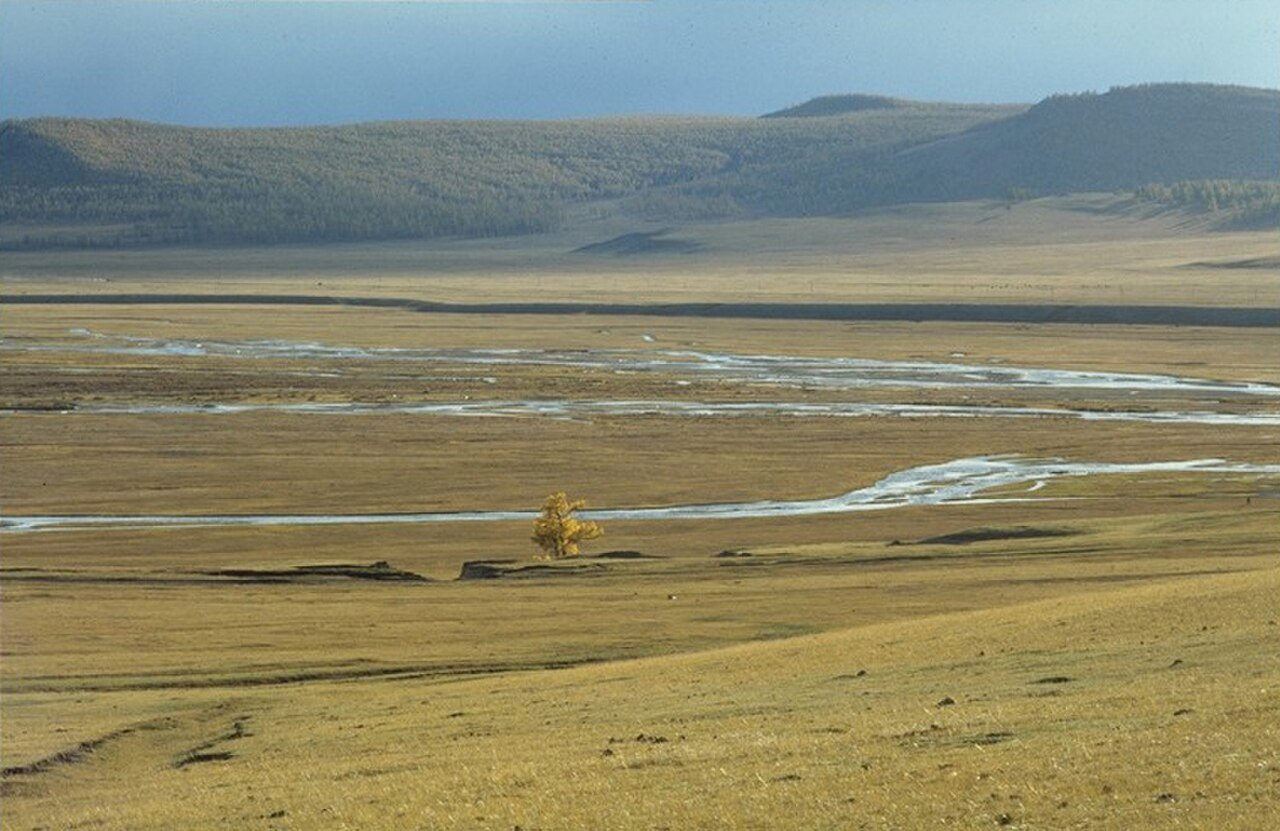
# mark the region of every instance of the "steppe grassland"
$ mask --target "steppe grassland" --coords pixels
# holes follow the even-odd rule
[[[1062,324],[1043,327],[1026,324],[789,321],[575,315],[426,315],[404,311],[332,307],[161,305],[134,307],[110,305],[12,306],[4,310],[5,337],[35,339],[51,343],[85,343],[72,330],[158,339],[248,341],[261,339],[372,348],[696,350],[727,353],[933,361],[1127,372],[1146,372],[1271,382],[1280,378],[1267,333],[1236,328],[1141,326],[1122,327]],[[142,361],[85,354],[76,359],[91,367],[164,367],[167,362],[155,357]],[[56,371],[63,358],[32,354],[6,357],[4,363],[11,377],[23,365]],[[265,371],[261,360],[242,366],[231,357],[210,359],[199,378],[209,378],[217,368]],[[624,392],[648,379],[607,373],[610,387],[600,393]],[[384,373],[372,376],[381,387],[363,391],[367,395],[411,392],[426,399],[421,389],[392,389]],[[540,373],[527,367],[521,376],[541,386],[566,376],[562,369]],[[469,394],[495,397],[512,391],[476,384]],[[493,371],[453,367],[452,375],[493,376]],[[221,391],[251,401],[255,390],[250,386]],[[137,283],[130,291],[180,291],[184,287],[168,284],[161,290]],[[661,392],[668,397],[690,394],[665,384]],[[570,381],[592,380],[588,370],[576,370]],[[788,398],[816,393],[812,390],[787,390]],[[371,368],[354,361],[347,374]],[[770,394],[766,387],[749,391],[756,398]],[[484,283],[472,282],[474,291],[485,291]],[[966,391],[980,397],[983,389]]]
[[[560,233],[492,240],[260,248],[157,249],[136,251],[8,253],[0,270],[6,292],[79,291],[105,292],[160,291],[298,293],[412,297],[449,302],[506,301],[665,302],[695,301],[818,302],[994,302],[1257,306],[1280,304],[1277,268],[1223,268],[1227,264],[1277,257],[1273,233],[1266,231],[1222,233],[1181,212],[1158,214],[1126,207],[1124,198],[1104,195],[1039,199],[1010,206],[986,202],[901,206],[839,219],[771,219],[681,226],[668,233],[702,247],[687,255],[589,256],[573,250],[645,225],[622,209],[587,208]]]
[[[1263,827],[1277,809],[1276,508],[1274,479],[1173,474],[1052,482],[1036,495],[1078,499],[1028,504],[943,506],[807,519],[612,524],[599,548],[634,548],[669,559],[608,563],[593,576],[412,585],[219,583],[201,570],[385,559],[437,578],[452,578],[463,559],[530,554],[524,524],[62,532],[4,537],[4,579],[3,765],[18,768],[100,738],[93,750],[5,780],[5,827],[602,827],[986,827]],[[28,414],[3,417],[5,513],[322,511],[532,507],[550,488],[567,487],[604,506],[834,495],[913,464],[997,451],[1123,461],[1217,456],[1256,463],[1280,460],[1274,430],[1003,419],[593,419],[589,422],[377,416],[76,417]],[[1142,327],[1038,327],[611,319],[465,318],[332,309],[16,306],[4,308],[4,335],[67,342],[71,328],[138,336],[319,341],[371,346],[710,349],[745,352],[968,360],[1276,381],[1273,332]],[[360,400],[376,390],[423,399],[552,390],[556,395],[743,394],[588,373],[503,370],[496,389],[476,379],[433,390],[362,364],[333,389],[287,380],[290,362],[192,362],[47,353],[3,358],[9,404],[36,402],[40,369],[95,369],[59,391],[78,401],[211,400],[236,392],[258,401]],[[1103,281],[1075,295],[1104,298],[1132,274],[1130,302],[1177,302],[1159,290],[1193,274],[1217,281],[1211,298],[1275,298],[1275,269],[1184,269],[1184,262],[1274,255],[1258,235],[1209,236],[1195,244],[1152,232],[1152,238],[1030,246],[1022,288],[1003,286],[1020,244],[979,254],[903,252],[904,279],[927,287],[892,297],[1048,299],[1034,262],[1063,259],[1053,288]],[[738,267],[676,260],[643,267],[611,264],[520,274],[513,252],[461,253],[460,258],[512,258],[510,276],[351,277],[337,292],[501,297],[533,273],[539,297],[597,298],[646,284],[654,297],[685,297],[728,284]],[[8,274],[5,291],[203,290],[220,253],[138,253],[136,281]],[[750,290],[774,300],[813,291],[850,302],[888,296],[844,257]],[[1069,536],[896,546],[966,529],[1032,527],[1072,532]],[[321,282],[375,261],[373,248],[304,253],[301,262],[331,263]],[[225,284],[301,292],[298,279],[258,275]],[[1165,400],[1161,406],[1269,409],[1274,404]],[[1074,405],[1122,406],[1109,395],[1081,393]],[[273,252],[262,261],[285,270],[292,257]],[[749,558],[713,558],[723,548],[748,549]],[[1001,390],[991,403],[1035,401]],[[951,290],[948,263],[965,273]]]
[[[591,667],[441,683],[422,679],[193,691],[158,703],[155,693],[76,694],[77,708],[105,711],[135,727],[51,781],[9,782],[7,818],[16,827],[245,827],[282,828],[741,827],[984,827],[1265,827],[1277,808],[1276,682],[1280,679],[1273,643],[1277,571],[1273,569],[1092,592],[1009,607],[877,624],[785,641]],[[197,753],[233,755],[225,760],[182,764]]]

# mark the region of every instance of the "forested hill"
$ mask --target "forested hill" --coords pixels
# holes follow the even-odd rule
[[[1149,85],[1117,89],[1102,95],[1087,94],[1050,97],[1022,114],[952,138],[926,143],[898,154],[890,168],[896,198],[965,198],[1019,188],[1035,193],[1132,189],[1147,184],[1202,179],[1280,179],[1280,91],[1204,85]]]
[[[1145,186],[1187,183],[1198,193],[1204,184],[1268,203],[1238,206],[1252,217],[1274,214],[1280,191],[1280,91],[1199,84],[1156,84],[1112,89],[1108,93],[1053,96],[1021,112],[954,134],[883,152],[865,153],[854,161],[837,150],[795,159],[785,165],[742,170],[674,189],[752,206],[757,212],[789,215],[830,215],[870,206],[909,202],[1028,197],[1090,191],[1133,191]],[[841,98],[814,100],[789,111],[807,114],[840,104]],[[894,109],[871,109],[862,113],[894,113]],[[807,117],[805,121],[824,122],[832,119]]]
[[[740,170],[777,167],[835,153],[852,160],[870,152],[892,150],[949,135],[1009,114],[1009,107],[908,105],[889,111],[869,111],[835,119],[637,118],[550,122],[411,122],[294,129],[197,129],[121,121],[45,119],[4,123],[0,128],[0,225],[79,223],[73,242],[259,242],[493,235],[539,231],[556,227],[567,204],[626,196]],[[681,206],[716,216],[738,208],[727,199],[683,198]],[[31,246],[51,241],[49,233],[36,230],[23,235]]]
[[[566,205],[624,197],[630,209],[661,219],[764,215],[830,214],[882,203],[1126,188],[1191,179],[1280,179],[1280,91],[1202,85],[1158,85],[1120,89],[1101,95],[1057,96],[1031,107],[916,103],[871,96],[829,96],[762,118],[641,118],[546,122],[402,122],[317,128],[198,129],[116,120],[38,119],[0,123],[0,244],[10,248],[58,245],[127,245],[182,242],[239,243],[493,235],[542,231],[557,227]]]
[[[797,105],[764,115],[762,118],[781,118],[814,117],[840,115],[870,109],[893,109],[903,105],[899,100],[882,96],[852,94],[820,96]]]

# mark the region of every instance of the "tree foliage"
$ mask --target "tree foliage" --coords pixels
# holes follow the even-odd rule
[[[575,512],[585,507],[585,500],[570,501],[565,492],[556,492],[546,498],[540,515],[535,521],[532,539],[542,551],[542,559],[559,559],[578,555],[580,543],[601,537],[604,531],[599,524],[588,520],[581,520],[574,516]]]
[[[1177,182],[1171,185],[1151,184],[1138,188],[1134,194],[1138,200],[1181,209],[1194,213],[1221,214],[1227,225],[1252,227],[1261,226],[1274,227],[1280,224],[1280,181],[1201,180]]]

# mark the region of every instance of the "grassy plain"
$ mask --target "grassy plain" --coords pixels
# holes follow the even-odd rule
[[[5,828],[566,828],[1263,827],[1280,810],[1277,477],[1170,473],[1051,481],[1030,503],[941,505],[812,518],[613,523],[592,550],[638,549],[654,559],[596,560],[539,577],[455,582],[463,560],[531,556],[525,523],[4,532],[0,694]],[[493,398],[756,400],[894,400],[1115,408],[1135,405],[1114,392],[977,390],[836,393],[526,366],[390,366],[384,362],[146,356],[11,348],[0,353],[3,513],[337,513],[533,507],[550,489],[567,488],[604,507],[832,496],[909,466],[997,452],[1104,462],[1211,458],[1280,463],[1276,428],[1019,419],[596,417],[572,420],[374,415],[65,415],[41,409],[61,404],[453,400]],[[1180,229],[1173,217],[1142,218],[1035,205],[921,208],[838,222],[754,223],[681,229],[709,241],[698,254],[631,261],[568,257],[568,240],[263,251],[175,251],[6,257],[4,292],[219,290],[381,294],[439,299],[680,298],[1222,303],[1277,306],[1277,269],[1188,267],[1189,262],[1275,257],[1273,237]],[[72,330],[151,338],[306,341],[363,346],[665,349],[946,361],[1162,373],[1277,383],[1274,330],[515,317],[488,319],[332,308],[14,306],[2,309],[6,346],[81,344]],[[234,580],[208,572],[378,560],[434,578],[418,584],[332,579]],[[1275,403],[1183,393],[1142,397],[1140,406],[1269,413]],[[978,528],[971,541],[930,539]]]
[[[1280,299],[1274,268],[1226,268],[1222,265],[1277,256],[1273,231],[1217,233],[1195,216],[1133,205],[1123,197],[1103,194],[1040,199],[1020,203],[980,202],[900,206],[843,218],[776,219],[694,224],[671,229],[667,236],[701,246],[689,254],[587,255],[574,250],[627,232],[665,228],[636,218],[623,208],[592,203],[559,233],[506,239],[258,248],[157,249],[129,251],[8,252],[0,269],[7,292],[78,291],[109,292],[154,291],[269,292],[408,297],[445,301],[605,301],[996,302],[1276,306]]]

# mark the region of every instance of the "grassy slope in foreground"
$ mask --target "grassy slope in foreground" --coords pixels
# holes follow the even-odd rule
[[[1265,827],[1277,811],[1280,736],[1275,720],[1280,670],[1273,648],[1280,574],[1274,568],[1241,574],[1214,575],[732,648],[712,652],[434,685],[414,681],[300,686],[271,701],[257,695],[205,699],[202,708],[138,726],[81,762],[61,767],[57,786],[12,783],[6,817],[17,827],[68,827],[87,821],[106,828],[243,827],[286,816],[289,828],[499,828],[636,827],[709,828],[983,827],[1068,828]],[[177,740],[233,760],[222,764],[189,764],[163,748]],[[127,774],[132,798],[123,800],[117,787]]]

